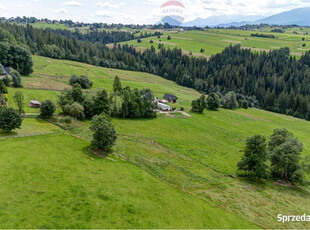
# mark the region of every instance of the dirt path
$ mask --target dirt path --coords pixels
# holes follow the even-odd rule
[[[179,113],[187,117],[191,117],[193,116],[183,111],[179,111]]]

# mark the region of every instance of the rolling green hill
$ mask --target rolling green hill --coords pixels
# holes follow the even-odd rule
[[[164,35],[160,38],[155,37],[142,39],[142,43],[138,43],[137,40],[126,42],[125,43],[142,48],[149,48],[153,45],[156,49],[159,43],[163,44],[164,46],[172,48],[177,47],[185,51],[185,53],[192,51],[194,55],[210,56],[222,52],[224,48],[232,44],[239,44],[245,48],[250,48],[255,51],[280,49],[278,48],[289,47],[292,55],[299,57],[310,48],[310,36],[304,31],[297,30],[300,34],[294,34],[292,28],[284,33],[270,33],[271,28],[266,28],[262,31],[247,31],[223,29],[209,29],[204,31],[172,32],[164,32]],[[278,39],[251,37],[251,33],[262,33],[275,35]],[[200,53],[201,48],[205,49],[205,53]],[[167,40],[168,34],[171,38],[171,40]],[[154,43],[149,43],[152,39]],[[305,41],[301,40],[305,37]],[[302,44],[306,44],[305,48]]]
[[[184,107],[191,117],[177,113],[168,115],[162,114],[155,119],[134,120],[111,119],[118,133],[118,140],[113,153],[108,159],[101,159],[93,156],[88,149],[90,142],[89,120],[82,122],[69,133],[48,135],[10,140],[0,140],[1,158],[0,174],[3,179],[0,200],[0,228],[104,228],[287,228],[308,228],[308,223],[290,223],[282,224],[277,222],[277,214],[288,214],[302,215],[310,210],[310,186],[294,187],[277,184],[271,181],[258,183],[237,177],[237,163],[243,154],[240,150],[244,147],[246,138],[256,134],[262,134],[268,137],[275,128],[288,128],[304,145],[303,156],[310,155],[309,122],[295,118],[255,109],[230,111],[221,109],[217,112],[206,111],[202,116],[189,112],[191,100],[196,99],[200,94],[192,89],[179,86],[172,82],[151,74],[102,68],[70,61],[56,60],[34,56],[34,72],[31,76],[23,78],[24,87],[23,91],[27,99],[35,98],[41,100],[49,98],[56,101],[59,90],[68,87],[69,76],[73,74],[87,74],[94,83],[93,90],[104,88],[111,91],[114,76],[118,74],[124,87],[152,88],[156,96],[161,97],[165,93],[175,94],[180,99],[176,107]],[[9,88],[10,99],[15,89]],[[68,134],[79,136],[82,140],[69,136]]]

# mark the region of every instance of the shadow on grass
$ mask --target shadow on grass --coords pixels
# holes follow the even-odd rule
[[[288,183],[278,183],[275,181],[268,179],[270,180],[261,180],[261,181],[244,177],[243,177],[238,176],[237,179],[245,184],[253,186],[256,190],[261,190],[272,189],[274,193],[277,193],[279,190],[281,193],[285,193],[290,194],[294,192],[298,193],[298,195],[305,197],[309,197],[310,193],[305,186],[300,186]]]
[[[89,146],[82,149],[82,152],[88,157],[92,159],[105,159],[109,157],[112,153],[113,152],[107,152],[97,149],[93,148],[90,144]]]
[[[0,138],[2,138],[16,136],[18,135],[18,132],[14,131],[10,132],[0,131]]]

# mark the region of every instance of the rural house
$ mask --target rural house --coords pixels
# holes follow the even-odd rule
[[[163,98],[164,99],[168,101],[169,102],[171,102],[176,103],[178,99],[176,96],[168,94],[165,94]]]

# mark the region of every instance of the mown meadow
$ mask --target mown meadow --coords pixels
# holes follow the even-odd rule
[[[206,111],[201,115],[194,114],[189,111],[191,101],[199,97],[199,93],[191,89],[179,86],[172,82],[150,74],[102,68],[69,61],[63,61],[34,56],[34,73],[27,77],[23,77],[24,89],[21,89],[28,100],[34,97],[39,100],[51,99],[56,102],[59,91],[69,86],[68,81],[72,74],[85,74],[94,82],[93,91],[103,88],[111,92],[114,77],[118,74],[124,87],[151,88],[157,97],[162,97],[164,93],[171,93],[180,98],[176,108],[184,107],[191,117],[180,114],[162,114],[154,119],[111,119],[119,136],[112,155],[104,159],[96,157],[89,150],[91,135],[88,121],[79,122],[71,131],[35,137],[1,140],[1,161],[0,174],[4,180],[1,191],[0,228],[19,228],[20,226],[34,228],[198,228],[307,228],[307,223],[292,223],[282,224],[277,222],[277,214],[302,215],[310,210],[310,187],[306,185],[298,187],[277,184],[271,181],[260,182],[247,180],[238,176],[236,164],[241,158],[246,138],[259,133],[269,138],[274,128],[288,128],[304,145],[303,156],[310,155],[310,143],[309,138],[310,122],[257,109]],[[15,89],[9,88],[10,99]],[[27,108],[27,113],[33,111]],[[17,217],[18,221],[12,222]]]
[[[310,48],[310,38],[309,34],[304,34],[308,31],[293,30],[289,30],[284,33],[271,33],[269,27],[261,31],[248,31],[224,29],[207,29],[203,31],[185,31],[187,32],[174,31],[164,32],[164,35],[159,38],[155,37],[141,39],[142,43],[139,43],[135,40],[121,43],[123,44],[127,43],[127,44],[142,48],[150,48],[153,44],[154,48],[158,48],[158,44],[162,44],[166,47],[173,48],[177,47],[182,49],[187,54],[191,51],[193,55],[198,56],[198,55],[207,57],[219,53],[223,51],[223,49],[230,45],[240,44],[244,48],[249,48],[255,51],[267,51],[285,47],[289,47],[293,56],[299,57]],[[274,35],[277,39],[254,37],[251,36],[252,33],[260,33]],[[167,40],[169,34],[172,40]],[[201,49],[206,50],[201,54]],[[149,43],[151,39],[154,43]],[[304,48],[303,44],[307,44]],[[294,31],[298,34],[293,33]]]

